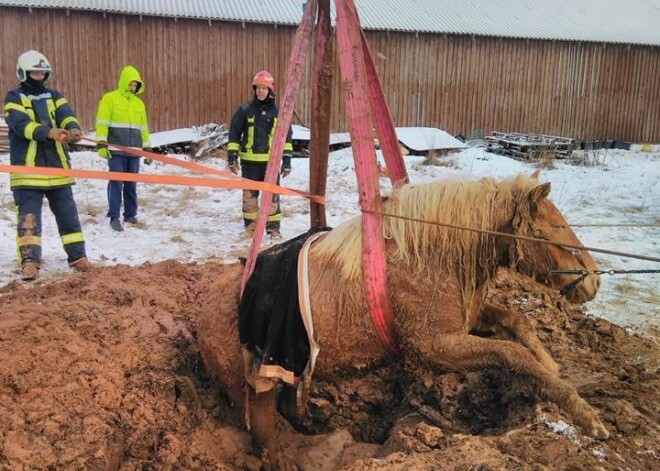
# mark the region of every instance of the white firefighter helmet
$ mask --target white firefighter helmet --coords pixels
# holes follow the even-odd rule
[[[20,55],[17,62],[17,76],[20,82],[23,82],[27,80],[28,72],[35,71],[40,71],[45,72],[47,80],[52,70],[51,66],[47,58],[41,53],[35,50],[30,50]]]

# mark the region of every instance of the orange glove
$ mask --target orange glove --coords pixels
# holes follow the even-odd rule
[[[80,129],[76,128],[71,128],[73,129],[68,130],[68,137],[67,141],[70,143],[75,143],[81,140],[82,135],[82,131]]]
[[[48,131],[47,138],[52,140],[56,140],[61,143],[65,142],[68,138],[68,133],[69,132],[64,129],[58,128],[52,128]]]

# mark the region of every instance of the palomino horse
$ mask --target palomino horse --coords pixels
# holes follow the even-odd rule
[[[610,435],[593,410],[578,394],[575,387],[558,377],[558,367],[545,349],[525,318],[485,302],[487,285],[499,267],[509,267],[559,289],[571,284],[573,289],[561,293],[574,302],[585,302],[594,298],[599,286],[599,276],[589,274],[578,284],[579,275],[551,276],[550,270],[578,270],[590,272],[597,268],[589,253],[554,245],[478,232],[447,228],[448,224],[554,241],[570,245],[582,245],[557,208],[547,198],[551,184],[520,175],[512,179],[500,182],[487,178],[475,182],[443,181],[401,187],[383,200],[382,212],[402,218],[386,216],[384,221],[390,294],[396,315],[396,333],[402,357],[407,361],[458,370],[485,368],[496,365],[529,375],[538,383],[540,396],[561,406],[587,434],[603,440]],[[315,366],[317,373],[327,375],[350,365],[368,364],[388,354],[373,328],[362,283],[361,248],[361,218],[356,217],[338,226],[312,247],[309,258],[311,308],[316,339],[321,349]],[[224,272],[213,288],[206,312],[201,315],[198,328],[202,356],[209,369],[227,389],[230,398],[236,406],[246,408],[253,435],[278,469],[281,457],[275,431],[276,395],[274,390],[259,394],[245,390],[244,366],[237,328],[239,293],[243,265],[237,263]],[[488,338],[471,335],[474,331],[499,334]]]

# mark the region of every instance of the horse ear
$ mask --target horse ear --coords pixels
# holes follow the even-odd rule
[[[538,180],[540,176],[540,169],[538,169],[534,171],[530,176],[531,179]]]
[[[546,198],[550,193],[551,189],[551,185],[548,181],[547,183],[541,184],[535,187],[530,193],[530,199],[533,204],[537,204],[541,199]]]

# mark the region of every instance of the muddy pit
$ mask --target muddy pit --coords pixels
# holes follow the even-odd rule
[[[99,267],[86,274],[53,273],[31,284],[16,282],[0,288],[0,470],[258,470],[260,465],[241,420],[242,412],[231,408],[203,366],[196,343],[196,321],[208,289],[225,268],[221,263],[191,264],[172,261],[140,266]],[[561,375],[575,385],[582,397],[595,407],[613,436],[605,442],[594,441],[570,426],[570,419],[554,405],[537,399],[535,385],[526,377],[499,370],[463,373],[425,370],[391,360],[364,369],[347,370],[339,377],[316,379],[308,403],[308,416],[295,428],[282,419],[278,427],[289,443],[287,454],[304,470],[569,470],[660,470],[659,344],[630,334],[606,321],[587,316],[581,307],[571,305],[546,288],[502,272],[491,290],[491,300],[527,315],[536,324],[540,338],[563,369]]]

